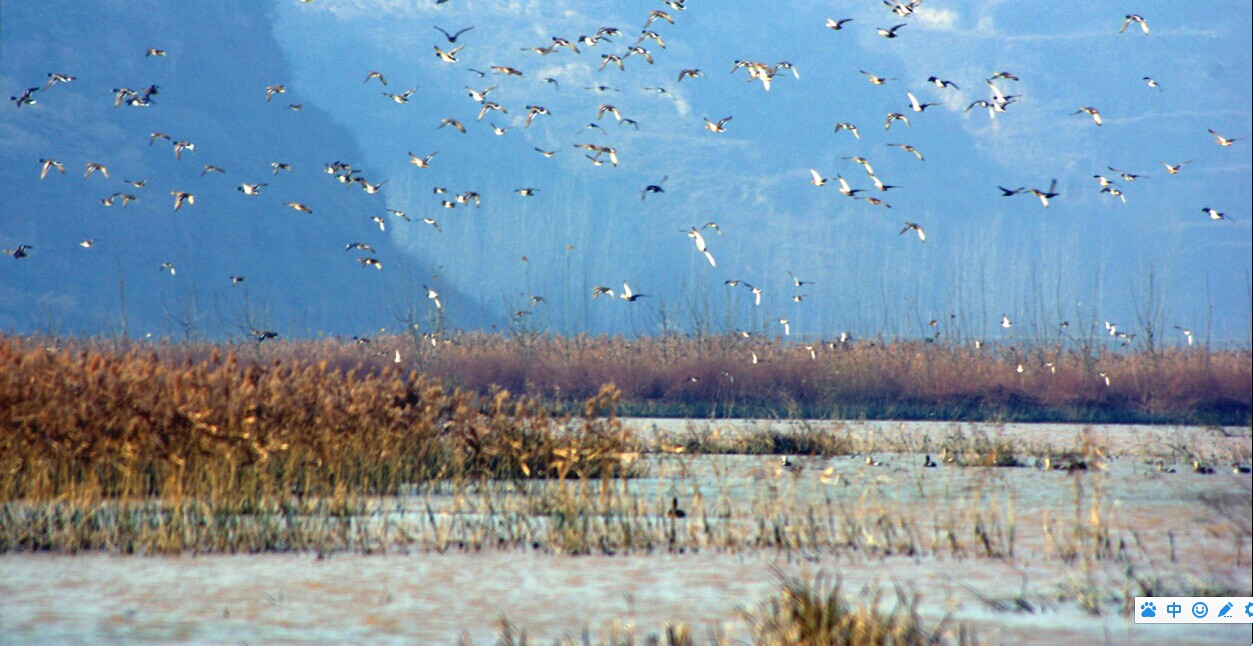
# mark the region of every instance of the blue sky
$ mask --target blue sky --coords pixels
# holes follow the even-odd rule
[[[1215,340],[1248,342],[1250,321],[1250,148],[1247,140],[1222,148],[1205,130],[1244,139],[1250,135],[1250,8],[1200,12],[1174,2],[1148,2],[1126,9],[1099,4],[928,0],[905,19],[878,2],[771,3],[689,1],[683,12],[649,2],[414,2],[410,0],[281,0],[264,14],[283,60],[263,62],[241,87],[221,88],[217,100],[265,126],[296,128],[281,154],[308,167],[284,190],[315,197],[328,180],[315,172],[347,134],[353,147],[342,155],[373,182],[387,181],[380,195],[336,197],[335,226],[373,236],[372,215],[403,209],[415,222],[394,221],[385,235],[395,255],[383,261],[417,267],[390,289],[415,292],[425,283],[456,296],[443,299],[454,323],[500,325],[542,295],[525,325],[558,331],[655,333],[665,328],[756,329],[779,334],[781,317],[798,337],[928,333],[925,320],[945,319],[949,335],[999,337],[1002,313],[1018,321],[1012,335],[1050,335],[1059,321],[1106,321],[1133,329],[1150,299],[1161,306],[1159,325],[1211,329]],[[656,63],[629,56],[625,70],[597,70],[603,53],[624,54],[653,9],[665,9],[676,22],[650,25],[667,43],[644,42]],[[12,136],[0,151],[22,160],[25,184],[48,139],[76,137],[75,128],[105,127],[87,117],[39,138]],[[0,72],[10,95],[52,69],[46,59],[25,53]],[[540,56],[522,49],[547,45],[555,35],[572,40],[607,25],[625,33],[599,45]],[[985,80],[995,71],[1013,72],[1021,81],[996,81],[1002,92],[1022,96],[1001,115],[965,106],[991,95]],[[800,78],[780,69],[769,92],[732,67],[735,60],[793,63]],[[890,209],[809,184],[810,167],[888,202]],[[434,186],[482,194],[482,208],[443,209]],[[624,280],[651,297],[634,303],[590,299],[595,284],[620,290]],[[31,35],[0,31],[6,56],[34,41],[55,52],[57,33]],[[470,26],[454,65],[436,59],[433,47],[452,48],[433,25],[451,31]],[[996,186],[1046,188],[1055,177],[1059,194],[1046,209],[1030,194],[1003,198]],[[351,324],[366,329],[388,326],[387,305],[357,308]],[[595,167],[575,144],[614,146],[621,164]],[[704,230],[715,269],[682,231],[713,220],[724,234]],[[239,56],[253,46],[226,30],[202,45]],[[465,90],[494,86],[490,99],[507,109],[475,121],[480,107]],[[900,187],[880,194],[851,156],[867,158],[882,181]],[[166,74],[198,75],[183,52],[171,51]],[[1151,33],[1119,29],[1131,9],[1147,18]],[[123,71],[87,59],[74,62],[85,76]],[[727,279],[745,280],[765,290],[761,307],[746,289],[725,287]],[[1117,181],[1127,201],[1100,192],[1096,173]],[[639,129],[596,115],[601,104],[613,105]],[[35,105],[7,128],[35,133]],[[552,112],[523,129],[526,105],[542,105]],[[226,130],[202,144],[247,149]],[[414,168],[406,155],[435,152],[430,169]],[[924,227],[928,241],[898,233],[908,220]],[[888,112],[906,113],[912,125],[883,128]],[[274,82],[289,88],[266,106],[263,87]],[[139,52],[161,36],[128,32]],[[857,124],[861,138],[831,131],[838,121]],[[938,106],[911,112],[906,91]],[[468,133],[437,128],[442,117],[461,120]],[[726,133],[711,133],[703,122],[729,116]],[[403,106],[381,94],[419,88]],[[15,226],[4,225],[0,247],[17,245]],[[1211,222],[1201,208],[1225,211],[1235,222]],[[521,69],[522,79],[493,74],[493,64]],[[663,179],[665,192],[640,199],[640,190]],[[904,23],[895,39],[881,38],[874,29]],[[839,32],[824,27],[826,18],[854,18]],[[705,77],[676,81],[680,69],[702,69]],[[941,89],[925,82],[933,74],[961,87]],[[390,85],[363,81],[368,71],[382,71]],[[925,156],[924,162],[889,143],[911,144]],[[1104,126],[1075,110],[1097,106]],[[1127,183],[1108,166],[1145,176]],[[873,86],[861,70],[895,80]],[[299,299],[296,285],[270,297]],[[1162,164],[1190,161],[1174,176]],[[533,198],[511,192],[523,186],[539,189]],[[813,284],[796,289],[788,271]],[[418,221],[436,218],[443,233]],[[488,122],[510,129],[496,137]],[[558,151],[546,159],[534,147]]]

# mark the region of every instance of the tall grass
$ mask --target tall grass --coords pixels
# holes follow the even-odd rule
[[[485,394],[447,389],[429,378],[389,365],[375,368],[329,359],[313,361],[277,358],[241,361],[235,353],[212,348],[199,357],[187,353],[172,361],[154,348],[111,353],[78,348],[53,351],[17,339],[0,339],[0,500],[195,498],[246,507],[268,498],[395,495],[406,484],[445,479],[615,475],[634,444],[613,415],[618,395],[610,386],[593,393],[581,417],[554,416],[535,399],[495,388]]]
[[[488,397],[495,388],[521,394],[578,414],[604,383],[613,383],[620,392],[619,412],[632,415],[704,417],[784,417],[1183,423],[1247,425],[1253,417],[1253,356],[1248,349],[1214,350],[1203,348],[1104,349],[1098,345],[1071,346],[1062,342],[1018,345],[904,341],[794,344],[773,339],[733,336],[691,337],[674,335],[640,338],[469,333],[450,336],[397,335],[376,338],[367,344],[333,340],[213,345],[157,346],[165,359],[235,351],[240,362],[264,366],[270,360],[326,362],[340,371],[364,375],[394,370],[393,357],[399,351],[404,365],[449,390],[462,389]],[[95,347],[104,342],[69,342],[70,348]]]

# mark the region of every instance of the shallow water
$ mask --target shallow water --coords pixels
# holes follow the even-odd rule
[[[702,641],[711,626],[741,640],[750,636],[741,611],[753,611],[777,589],[780,575],[840,577],[851,596],[871,584],[883,587],[890,607],[896,584],[920,596],[919,611],[933,626],[946,616],[976,628],[982,643],[1249,643],[1249,626],[1137,626],[1121,614],[1129,568],[1140,578],[1158,577],[1166,586],[1225,587],[1247,596],[1253,588],[1248,534],[1253,478],[1227,470],[1199,475],[1178,464],[1178,474],[1160,473],[1147,463],[1150,456],[1171,455],[1170,444],[1202,454],[1248,453],[1248,429],[1094,427],[1089,431],[1109,457],[1106,470],[1072,473],[1032,468],[923,467],[920,451],[954,433],[988,432],[1027,446],[1067,450],[1076,446],[1083,426],[906,424],[878,422],[844,426],[869,444],[894,448],[874,455],[882,466],[868,466],[863,457],[793,458],[800,469],[781,470],[776,456],[656,456],[645,459],[645,475],[628,483],[629,493],[653,512],[661,532],[670,524],[663,516],[671,498],[678,498],[690,517],[672,524],[683,540],[684,553],[638,551],[614,556],[566,556],[527,549],[436,552],[419,548],[377,555],[337,554],[327,558],[283,554],[164,557],[0,555],[0,642],[290,642],[294,641],[452,643],[465,634],[478,644],[495,643],[501,615],[543,642],[588,631],[594,641],[606,638],[617,620],[619,635],[633,627],[637,636],[660,632],[670,622],[689,623]],[[742,528],[747,536],[763,514],[788,527],[813,509],[827,510],[834,526],[886,517],[905,519],[914,527],[920,550],[912,556],[883,556],[861,549],[803,549],[785,553],[747,549],[721,552],[704,541],[709,528]],[[428,511],[442,527],[483,517],[472,496],[459,493],[392,498],[378,505],[421,538]],[[1093,522],[1093,512],[1121,548],[1109,558],[1066,562],[1058,557],[1075,528]],[[1013,557],[979,557],[970,527],[981,517],[991,526],[1012,531]],[[685,432],[704,422],[630,420],[647,432]],[[716,422],[727,432],[756,432],[798,422]],[[1093,617],[1077,604],[1075,589],[1089,589],[1100,601],[1105,614]],[[946,551],[939,533],[946,527],[961,531],[962,555]],[[1013,608],[1020,597],[1034,612],[994,609]],[[515,495],[502,483],[493,497]]]
[[[71,557],[27,556],[0,558],[0,641],[56,643],[117,642],[373,642],[452,643],[465,633],[478,644],[495,643],[498,617],[504,615],[531,637],[548,640],[589,631],[593,638],[606,636],[614,619],[635,627],[637,635],[659,632],[669,622],[687,622],[703,637],[706,627],[722,626],[728,635],[743,639],[749,636],[739,610],[752,610],[775,589],[778,573],[838,575],[851,594],[874,582],[885,587],[892,605],[891,585],[899,583],[923,596],[922,615],[934,623],[947,613],[977,629],[982,643],[1237,643],[1251,634],[1248,626],[1137,626],[1116,611],[1096,618],[1065,604],[1031,613],[991,611],[952,576],[988,592],[1003,578],[1018,587],[1020,571],[1004,563],[982,563],[976,575],[967,561],[896,558],[870,562],[830,558],[799,562],[771,554],[727,554],[563,557],[522,552],[489,552],[480,554],[340,555],[322,561],[308,555],[253,555],[143,558],[89,555]]]

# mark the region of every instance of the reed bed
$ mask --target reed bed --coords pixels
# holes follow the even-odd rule
[[[793,343],[764,337],[674,335],[640,338],[471,333],[421,335],[416,332],[368,339],[186,344],[151,343],[139,346],[160,352],[167,361],[235,352],[238,362],[266,366],[269,361],[326,363],[338,370],[363,375],[394,369],[397,353],[405,370],[414,370],[450,391],[460,389],[487,396],[495,389],[523,394],[575,414],[609,382],[620,391],[619,412],[629,415],[751,417],[874,418],[1016,421],[1141,422],[1248,425],[1253,417],[1253,356],[1248,349],[1219,350],[1190,346],[1145,348],[1089,343],[964,344],[907,340]],[[24,344],[41,344],[113,354],[132,343],[108,340],[23,339]]]
[[[614,416],[618,393],[608,385],[588,399],[581,417],[554,415],[533,398],[494,389],[485,394],[449,389],[417,373],[389,365],[375,371],[325,360],[313,362],[281,358],[247,361],[213,347],[200,358],[182,351],[174,359],[151,347],[111,353],[84,348],[55,350],[8,337],[0,341],[0,500],[196,499],[231,505],[243,512],[265,499],[395,495],[404,485],[435,480],[563,476],[599,477],[620,474],[634,452],[633,440]]]
[[[617,417],[622,391],[590,381],[565,390],[590,394],[575,415],[558,414],[532,383],[521,396],[490,383],[480,390],[421,372],[466,351],[472,339],[435,343],[432,352],[394,361],[398,337],[363,343],[332,341],[239,345],[169,345],[0,337],[0,552],[101,550],[124,553],[443,550],[525,549],[567,554],[732,551],[1013,559],[1022,522],[1014,513],[1012,493],[976,478],[968,488],[938,488],[920,475],[910,485],[924,495],[927,507],[900,506],[873,466],[861,466],[861,453],[880,450],[852,437],[839,423],[806,425],[797,433],[753,439],[709,437],[636,439]],[[1131,559],[1126,532],[1110,523],[1101,481],[1107,451],[1083,436],[1073,448],[1044,454],[1004,438],[973,431],[930,443],[944,467],[1046,466],[1092,472],[1087,489],[1076,493],[1073,513],[1043,521],[1048,541],[1044,556],[1066,564]],[[781,453],[807,457],[788,467],[774,458],[750,458],[727,453]],[[533,351],[544,340],[527,339],[517,352]],[[670,355],[690,346],[657,344]],[[807,353],[801,366],[822,366]]]

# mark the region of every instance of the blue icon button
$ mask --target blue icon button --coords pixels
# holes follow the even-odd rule
[[[1140,616],[1144,618],[1152,618],[1156,617],[1156,610],[1155,603],[1151,601],[1142,603]]]
[[[1229,618],[1231,614],[1229,614],[1233,607],[1233,605],[1231,602],[1227,602],[1219,611],[1218,617],[1223,618]]]
[[[1181,605],[1176,602],[1172,602],[1166,606],[1166,610],[1171,616],[1172,618],[1176,618],[1183,610]]]
[[[1253,617],[1253,602],[1246,604],[1244,611],[1247,617]]]
[[[1204,618],[1208,613],[1208,606],[1203,602],[1197,602],[1193,604],[1191,611],[1193,616],[1198,619]]]

